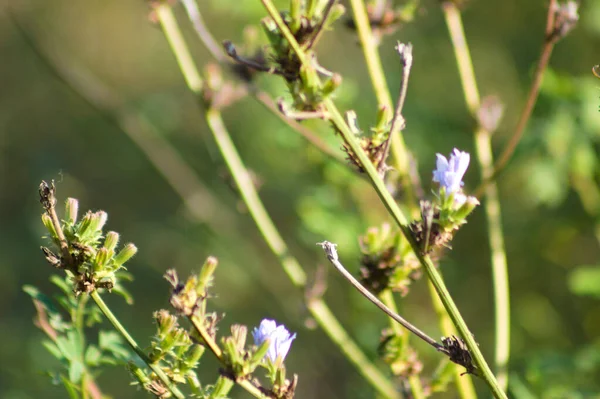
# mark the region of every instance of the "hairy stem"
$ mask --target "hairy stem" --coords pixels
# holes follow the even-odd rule
[[[206,113],[207,122],[212,132],[243,199],[260,231],[269,247],[278,258],[284,270],[294,285],[300,288],[306,288],[306,274],[294,257],[289,254],[288,248],[265,209],[232,142],[222,120],[220,112],[215,109],[209,109]],[[307,304],[310,312],[330,338],[337,344],[343,344],[340,348],[349,359],[378,392],[388,398],[397,398],[398,395],[394,387],[369,360],[349,337],[322,299],[314,299]],[[172,12],[168,6],[162,5],[156,9],[161,22],[166,21],[162,26],[177,60],[184,75],[189,73],[193,68],[192,77],[184,77],[191,91],[197,95],[201,94],[202,83],[196,84],[189,84],[195,81],[194,76],[199,75],[173,17]],[[186,55],[178,54],[185,51]]]
[[[329,113],[331,120],[359,160],[362,166],[368,175],[377,193],[382,201],[410,244],[413,250],[434,286],[453,322],[459,331],[473,357],[475,363],[481,372],[482,376],[492,391],[496,398],[506,398],[506,395],[500,387],[484,358],[478,346],[450,295],[439,273],[430,258],[421,254],[419,246],[412,235],[408,221],[394,200],[368,157],[358,142],[355,136],[347,125],[341,113],[331,99],[325,99],[323,103]],[[296,53],[302,65],[307,65],[306,56],[299,47],[297,42],[283,21],[270,0],[261,0],[269,14]]]
[[[498,382],[502,389],[506,391],[508,384],[508,365],[510,353],[510,300],[507,262],[501,222],[500,204],[497,183],[491,182],[485,188],[485,198],[484,205],[488,226],[488,238],[491,251],[491,262],[493,281],[495,312],[495,365]],[[458,67],[466,104],[471,114],[475,119],[481,106],[479,93],[469,49],[464,32],[461,15],[455,4],[451,2],[445,2],[442,6]],[[475,133],[476,152],[480,167],[483,181],[491,177],[493,165],[491,133],[479,125]]]

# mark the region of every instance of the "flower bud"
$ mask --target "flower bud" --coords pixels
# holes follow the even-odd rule
[[[327,29],[332,26],[334,22],[341,18],[345,13],[345,7],[341,4],[337,3],[332,7],[326,20],[324,25],[324,29]]]
[[[78,207],[79,205],[77,200],[73,198],[68,198],[66,202],[65,208],[66,214],[65,216],[67,221],[72,224],[75,224],[77,219],[78,213]]]
[[[103,270],[108,261],[110,257],[109,255],[109,251],[105,248],[100,248],[97,252],[93,263],[94,271],[98,272],[99,271]]]
[[[92,215],[90,226],[90,229],[94,232],[100,232],[103,228],[107,220],[108,216],[106,212],[102,211],[98,211]]]
[[[111,232],[108,232],[104,241],[104,248],[105,248],[109,251],[114,251],[118,243],[120,237],[119,234],[113,231],[109,231]]]
[[[147,386],[145,385],[150,384],[151,380],[147,375],[145,371],[136,365],[132,362],[128,362],[127,368],[132,375],[142,386]]]
[[[340,74],[334,73],[331,78],[327,80],[324,84],[322,89],[321,92],[322,97],[326,97],[330,95],[340,86],[342,82],[342,78]]]
[[[166,310],[163,309],[154,313],[154,317],[157,324],[158,330],[158,338],[161,340],[165,339],[177,325],[177,318]]]
[[[52,222],[52,220],[48,214],[44,213],[43,213],[41,217],[43,223],[49,233],[51,237],[52,238],[56,240],[57,236],[56,231]]]
[[[218,264],[218,261],[216,257],[211,256],[206,259],[200,271],[198,278],[197,288],[197,292],[199,296],[204,296],[208,287],[211,285],[214,273],[216,268]]]
[[[480,205],[480,203],[476,197],[471,196],[467,197],[465,201],[456,212],[453,217],[458,220],[463,220],[474,210],[476,206]]]
[[[129,260],[136,254],[138,250],[136,246],[134,244],[130,243],[123,248],[121,250],[114,258],[114,262],[117,266],[121,266]]]

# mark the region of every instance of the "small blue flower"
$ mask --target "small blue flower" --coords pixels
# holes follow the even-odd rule
[[[259,327],[254,329],[252,333],[255,345],[260,347],[268,338],[270,341],[269,348],[266,356],[274,363],[279,359],[283,362],[291,346],[292,341],[296,338],[296,334],[291,335],[284,325],[277,326],[275,320],[263,319],[261,322]]]
[[[440,188],[444,187],[447,195],[458,194],[463,184],[462,179],[469,165],[470,159],[470,155],[466,152],[462,152],[455,148],[452,153],[449,160],[441,154],[437,153],[436,169],[433,173],[433,181],[440,183]]]

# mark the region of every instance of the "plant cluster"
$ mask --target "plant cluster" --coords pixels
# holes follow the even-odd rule
[[[510,157],[530,115],[552,46],[572,30],[578,19],[576,2],[550,3],[543,50],[527,104],[514,136],[495,165],[491,157],[491,134],[497,127],[503,111],[497,100],[488,98],[480,102],[457,2],[441,1],[456,53],[467,104],[476,128],[477,157],[482,170],[482,186],[470,196],[463,183],[472,155],[455,147],[448,157],[438,153],[431,179],[437,189],[425,196],[413,164],[417,162],[406,147],[402,135],[407,123],[403,110],[413,58],[411,44],[398,43],[396,49],[403,76],[394,108],[376,49],[383,35],[393,33],[400,25],[414,21],[419,1],[408,1],[397,7],[392,2],[349,0],[354,17],[344,25],[357,33],[379,103],[375,126],[363,132],[354,111],[341,112],[334,101],[342,76],[323,67],[318,60],[316,47],[324,33],[345,15],[345,7],[336,0],[290,0],[288,11],[278,11],[271,0],[260,0],[268,15],[260,22],[268,44],[260,48],[254,35],[248,34],[244,45],[237,47],[229,40],[220,47],[207,30],[195,0],[181,0],[202,42],[220,65],[209,65],[202,74],[193,61],[169,1],[151,1],[152,19],[161,26],[190,90],[195,94],[242,201],[294,285],[306,292],[306,307],[318,324],[383,398],[413,397],[424,398],[455,385],[460,398],[476,398],[470,376],[482,378],[495,398],[506,398],[509,336],[508,283],[495,178]],[[248,344],[248,326],[233,324],[227,337],[218,334],[222,317],[207,308],[217,259],[209,256],[197,274],[182,281],[174,269],[164,275],[171,289],[169,301],[173,311],[157,310],[153,316],[157,331],[146,349],[141,348],[104,302],[100,294],[113,291],[131,299],[122,282],[132,279],[124,264],[138,251],[132,243],[118,249],[119,233],[103,231],[108,216],[104,211],[88,212],[78,221],[78,201],[68,198],[63,219],[57,217],[55,186],[42,182],[39,195],[44,211],[42,218],[52,247],[41,247],[47,262],[65,275],[51,278],[63,293],[55,299],[71,318],[66,322],[51,300],[32,287],[25,288],[38,309],[37,324],[50,339],[45,345],[66,367],[54,377],[65,385],[71,397],[103,397],[94,379],[103,364],[126,364],[137,385],[159,398],[176,397],[225,398],[236,384],[257,398],[292,399],[298,386],[298,375],[287,379],[285,360],[297,335],[275,321],[264,318],[252,332],[253,344]],[[395,222],[369,228],[358,240],[362,254],[359,280],[348,272],[339,259],[335,243],[320,242],[328,261],[363,295],[390,317],[389,327],[383,328],[377,352],[389,369],[382,371],[361,351],[324,302],[322,286],[308,287],[305,271],[288,248],[261,201],[251,176],[241,159],[222,119],[222,109],[248,94],[269,107],[309,141],[351,169],[357,177],[368,180]],[[483,199],[490,228],[492,250],[497,318],[495,357],[492,370],[444,284],[439,263],[455,235]],[[426,275],[432,300],[445,336],[437,341],[399,315],[393,293],[408,297],[412,283]],[[317,135],[299,122],[316,118],[328,124],[339,139],[347,158],[325,146]],[[260,72],[282,77],[290,99],[274,101],[258,88],[255,77]],[[410,339],[418,337],[441,355],[434,373],[426,372]],[[217,382],[201,383],[197,370],[207,349],[221,364]],[[99,322],[102,313],[112,324],[116,332],[99,331],[97,344],[86,343],[84,330]],[[257,376],[258,369],[264,369],[266,376]]]

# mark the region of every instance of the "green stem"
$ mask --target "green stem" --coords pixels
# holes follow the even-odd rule
[[[377,43],[371,29],[364,0],[350,0],[359,39],[364,56],[368,72],[378,103],[379,107],[385,107],[392,113],[394,109],[389,88],[386,81],[380,57],[377,48]],[[416,203],[416,197],[411,183],[410,174],[410,160],[399,124],[389,133],[392,139],[391,146],[391,152],[395,162],[395,166],[401,177],[402,188],[406,188],[407,199],[406,203]]]
[[[413,399],[425,399],[423,392],[421,381],[418,375],[410,375],[408,381]],[[399,314],[391,289],[386,289],[381,292],[379,296],[382,302],[391,310],[395,313]],[[395,336],[401,337],[403,343],[402,348],[406,348],[408,342],[409,336],[408,332],[404,331],[399,323],[395,323],[393,319],[389,318],[390,326]]]
[[[378,103],[392,109],[392,101],[390,92],[386,82],[385,76],[377,48],[376,41],[371,29],[364,1],[360,0],[350,0],[359,38],[368,70]],[[401,132],[392,136],[392,152],[397,163],[397,170],[402,171],[404,187],[409,187],[407,202],[408,208],[412,217],[418,217],[420,211],[416,203],[416,196],[412,188],[412,182],[410,178],[407,152]],[[471,379],[462,378],[462,371],[459,367],[455,367],[454,374],[455,381],[461,398],[466,399],[476,398],[475,390]],[[445,326],[442,332],[447,336],[456,335],[456,330],[452,325],[448,316],[445,312],[438,313],[440,325]],[[439,304],[439,299],[434,290],[430,290],[433,305]],[[401,166],[402,158],[407,163]]]
[[[431,282],[428,282],[428,286],[434,309],[438,317],[440,329],[445,337],[449,337],[457,334],[456,329],[444,308],[444,306],[437,294],[434,287]],[[464,369],[460,366],[452,363],[454,380],[461,398],[466,399],[476,399],[477,397],[473,384],[472,379],[464,378],[463,375]]]
[[[207,122],[211,130],[236,183],[244,201],[266,242],[272,251],[278,258],[284,270],[294,285],[300,288],[306,288],[306,274],[294,257],[290,255],[287,247],[265,209],[248,175],[248,171],[243,164],[228,134],[219,112],[214,109],[209,109],[206,113]],[[339,345],[342,351],[371,385],[381,394],[388,398],[397,398],[398,394],[392,383],[373,365],[356,344],[351,339],[322,299],[312,299],[307,305],[310,312],[333,342]],[[197,95],[201,94],[202,82],[198,72],[193,62],[170,8],[164,4],[156,9],[165,34],[190,90]]]
[[[278,258],[283,268],[294,285],[302,289],[306,288],[306,277],[305,273],[295,258],[290,255],[287,247],[265,209],[239,156],[235,147],[228,134],[219,112],[213,109],[209,109],[206,114],[207,122],[213,134],[219,148],[236,183],[243,199],[266,242],[272,251]],[[358,371],[384,396],[390,398],[399,397],[394,387],[368,359],[351,339],[334,315],[322,299],[310,298],[307,304],[308,309],[317,322],[330,338],[335,342],[350,361],[357,366]]]
[[[478,346],[450,295],[442,279],[435,266],[429,257],[421,255],[419,246],[412,234],[406,218],[394,200],[368,157],[347,125],[341,113],[331,99],[325,99],[323,103],[330,116],[331,121],[339,131],[343,138],[348,144],[361,163],[373,185],[376,192],[410,244],[413,250],[427,274],[450,317],[462,336],[470,352],[477,367],[496,398],[506,398],[506,395],[499,386],[494,376],[486,362]],[[297,51],[298,58],[305,65],[306,56],[299,48],[298,44],[272,4],[270,0],[261,0],[271,16],[286,39],[290,42],[290,46]]]
[[[377,101],[380,107],[385,107],[393,113],[394,107],[392,101],[392,97],[386,81],[385,76],[377,48],[377,43],[373,34],[367,13],[367,9],[363,0],[350,0],[359,40],[362,48],[369,75]],[[395,130],[390,132],[392,139],[392,144],[391,148],[398,171],[402,177],[403,183],[410,182],[409,173],[410,164],[408,154],[400,126],[396,126]],[[411,196],[410,201],[414,201],[414,194],[411,189],[406,192]],[[412,187],[411,184],[406,184],[402,187]]]
[[[178,399],[186,398],[177,387],[172,383],[168,377],[157,364],[152,363],[144,351],[139,346],[115,316],[100,296],[97,291],[93,291],[90,295],[93,300],[101,311],[114,327],[119,334],[124,338],[133,350],[141,359],[157,376],[171,393]]]
[[[493,180],[483,187],[485,195],[484,208],[488,224],[488,238],[491,251],[491,262],[493,281],[495,312],[495,365],[498,382],[501,388],[506,391],[508,384],[508,366],[510,351],[510,308],[508,270],[502,229],[499,196],[497,185]],[[443,4],[443,10],[456,58],[466,103],[471,115],[476,119],[481,103],[469,49],[464,32],[461,15],[454,3],[448,2]],[[491,138],[491,133],[479,126],[475,133],[476,152],[481,172],[481,180],[484,182],[491,178],[494,171]]]
[[[226,377],[220,376],[214,386],[213,392],[211,394],[210,398],[225,398],[229,397],[229,393],[234,385],[234,381]]]
[[[478,346],[450,295],[437,269],[429,257],[421,255],[419,246],[413,237],[406,218],[387,190],[384,183],[352,133],[346,125],[342,116],[329,98],[325,103],[326,108],[330,112],[333,122],[358,158],[369,176],[378,195],[402,231],[427,274],[450,317],[460,333],[473,357],[475,363],[480,370],[484,379],[490,387],[496,398],[507,398],[499,386],[494,376],[486,362]]]

